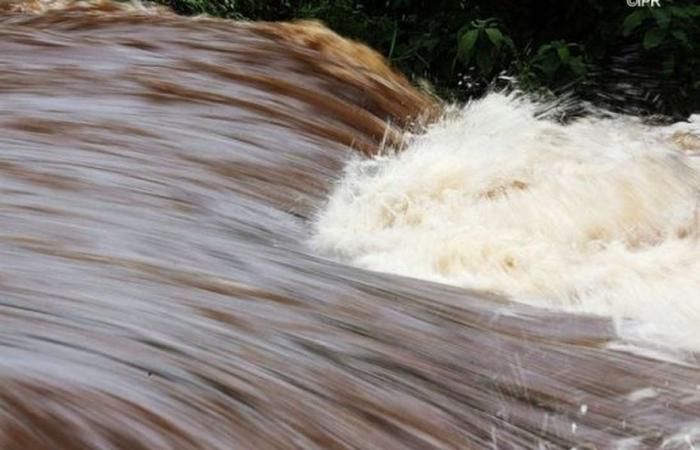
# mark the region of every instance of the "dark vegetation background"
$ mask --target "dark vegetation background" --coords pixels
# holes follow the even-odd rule
[[[202,0],[159,0],[183,14],[205,14],[229,18],[271,21],[301,19],[319,19],[340,34],[362,41],[383,53],[394,66],[418,83],[429,84],[434,92],[450,100],[462,100],[483,94],[489,87],[507,84],[548,97],[565,94],[611,109],[646,115],[664,115],[679,119],[700,109],[700,6],[691,1],[660,0],[661,7],[630,7],[625,0],[499,0]]]

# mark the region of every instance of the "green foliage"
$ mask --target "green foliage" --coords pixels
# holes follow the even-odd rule
[[[466,26],[461,28],[458,32],[457,60],[468,66],[474,59],[483,77],[491,75],[495,68],[503,64],[504,57],[508,55],[511,56],[515,53],[515,49],[512,39],[504,34],[499,27],[498,19],[492,18],[482,20],[476,19]]]
[[[585,75],[586,71],[586,66],[581,55],[575,55],[575,53],[580,52],[581,48],[578,44],[567,43],[561,40],[557,40],[540,47],[534,59],[534,65],[542,74],[543,80],[552,81],[558,79],[566,79],[572,77],[581,77]]]
[[[679,6],[671,5],[668,9],[656,8],[640,9],[628,15],[623,22],[623,35],[628,36],[646,24],[647,26],[643,34],[643,47],[648,50],[659,47],[666,38],[675,38],[681,46],[692,49],[693,45],[688,36],[688,30],[697,32],[698,24],[700,20],[700,6],[692,5]]]
[[[640,8],[628,14],[622,22],[622,35],[632,41],[641,41],[644,55],[650,60],[656,62],[655,67],[657,75],[672,81],[667,89],[662,88],[659,93],[679,105],[677,108],[685,108],[685,112],[697,111],[700,106],[700,86],[698,74],[700,69],[700,56],[697,45],[700,34],[700,6],[691,4],[670,3],[664,8]]]
[[[382,52],[398,69],[415,79],[429,81],[439,94],[459,98],[477,95],[504,74],[514,78],[518,87],[528,91],[573,92],[582,98],[595,101],[604,98],[636,99],[640,107],[649,111],[680,115],[700,110],[700,66],[699,41],[700,7],[689,0],[661,0],[661,7],[628,7],[624,1],[596,0],[536,0],[529,2],[506,0],[495,2],[482,0],[315,0],[158,0],[185,14],[203,14],[240,19],[261,20],[287,20],[310,18],[321,20],[340,34],[362,41]]]

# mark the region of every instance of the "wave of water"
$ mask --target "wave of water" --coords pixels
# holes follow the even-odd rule
[[[322,211],[351,155],[370,155],[405,142],[404,130],[434,119],[442,107],[390,70],[375,52],[339,37],[318,24],[256,24],[177,16],[167,11],[107,2],[87,3],[10,0],[0,7],[0,156],[0,449],[48,449],[171,450],[236,449],[583,448],[687,448],[700,440],[700,372],[695,353],[624,339],[607,319],[513,303],[499,295],[362,269],[328,259],[309,248],[315,215]],[[647,201],[661,208],[644,230],[681,231],[674,225],[690,224],[687,195],[695,179],[681,156],[662,150],[650,154],[650,164],[682,202]],[[518,179],[504,178],[482,194],[504,204],[549,180],[536,176],[521,179],[504,146],[499,157]],[[426,174],[440,165],[409,147],[404,156],[350,165],[365,168],[368,183],[410,155],[422,158]],[[558,126],[534,122],[514,106],[511,118],[557,138]],[[444,149],[439,154],[454,166],[457,187],[465,159]],[[390,189],[430,185],[420,170]],[[411,144],[428,143],[450,124],[443,122]],[[548,241],[556,251],[558,240],[578,234],[572,225]],[[512,133],[514,124],[492,115],[495,126]],[[627,179],[634,180],[647,169],[639,163]],[[507,112],[509,107],[493,96],[492,107]],[[567,155],[549,154],[567,168]],[[678,141],[692,146],[694,138],[679,134]],[[667,169],[686,175],[668,180]],[[673,237],[682,246],[694,238]],[[651,246],[639,232],[639,246]],[[488,168],[488,152],[479,163]]]
[[[324,253],[360,267],[505,294],[523,303],[572,311],[615,317],[624,336],[700,349],[700,156],[700,139],[700,116],[668,129],[643,127],[637,119],[626,117],[586,118],[564,125],[542,116],[551,115],[553,110],[514,96],[494,93],[459,110],[413,139],[404,151],[368,159],[356,158],[351,162],[324,211],[319,215],[312,244]],[[696,145],[685,147],[672,139],[685,133]],[[622,319],[639,319],[633,324]]]

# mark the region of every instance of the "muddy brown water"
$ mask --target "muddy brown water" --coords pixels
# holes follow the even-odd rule
[[[402,129],[430,120],[440,107],[385,67],[378,56],[312,25],[247,24],[177,17],[163,10],[140,11],[104,3],[99,7],[68,6],[34,15],[27,4],[6,4],[0,23],[0,448],[10,450],[47,449],[339,449],[692,448],[700,444],[700,372],[692,354],[677,361],[610,348],[618,339],[606,320],[546,312],[514,305],[496,296],[349,268],[313,255],[306,246],[310,220],[322,204],[349,155],[400,142]]]

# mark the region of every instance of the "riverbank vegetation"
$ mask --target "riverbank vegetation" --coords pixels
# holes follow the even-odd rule
[[[508,83],[523,90],[549,96],[565,93],[600,106],[640,114],[664,114],[678,118],[700,110],[700,7],[691,1],[659,0],[660,6],[629,6],[643,0],[575,0],[564,2],[553,0],[521,1],[406,0],[160,0],[182,14],[207,14],[219,17],[268,21],[303,19],[319,19],[338,33],[364,42],[384,54],[394,66],[417,82],[429,84],[435,92],[448,99],[463,100],[481,94],[490,87]]]

